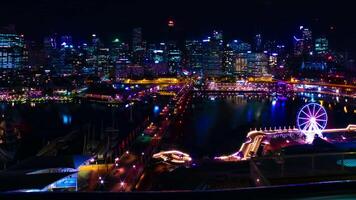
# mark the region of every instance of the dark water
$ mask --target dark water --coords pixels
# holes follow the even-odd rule
[[[101,103],[82,102],[60,103],[45,103],[33,105],[29,104],[17,104],[13,105],[5,103],[0,103],[0,116],[4,116],[7,126],[16,127],[20,130],[22,138],[19,146],[16,150],[16,159],[23,159],[29,156],[35,155],[40,149],[50,141],[54,139],[65,135],[73,131],[78,130],[83,134],[87,131],[85,128],[89,123],[92,130],[98,139],[100,139],[100,134],[105,128],[112,127],[119,130],[119,138],[123,138],[136,127],[142,123],[145,118],[150,117],[151,119],[155,117],[154,106],[158,105],[160,108],[162,103],[167,101],[164,99],[152,99],[145,101],[137,102],[133,108],[132,113],[132,117],[133,121],[130,120],[131,114],[130,108],[125,108],[125,105],[113,105]],[[83,137],[78,137],[77,143],[71,146],[79,146],[75,150],[69,153],[80,154],[82,149]]]
[[[314,101],[320,103],[321,99],[329,117],[327,128],[343,128],[352,123],[356,125],[355,100],[323,96],[311,95],[304,96],[299,94],[293,95],[286,99],[280,99],[276,100],[269,96],[264,95],[252,94],[236,95],[220,95],[216,96],[202,95],[197,95],[193,100],[192,107],[188,112],[183,135],[178,147],[188,152],[194,157],[212,157],[228,153],[236,152],[245,139],[246,135],[250,129],[269,127],[293,127],[296,123],[296,119],[297,113],[302,106],[309,102]],[[346,105],[347,113],[343,110]]]

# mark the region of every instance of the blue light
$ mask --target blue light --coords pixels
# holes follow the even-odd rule
[[[275,106],[277,102],[277,100],[273,100],[272,102],[272,106]]]
[[[155,105],[157,106],[154,106],[154,111],[155,113],[159,112],[159,106]]]
[[[338,165],[342,165],[346,167],[356,167],[356,159],[346,159],[342,160],[338,160],[337,163]]]
[[[71,124],[72,118],[70,115],[65,114],[63,115],[62,116],[62,121],[64,125],[68,125]]]

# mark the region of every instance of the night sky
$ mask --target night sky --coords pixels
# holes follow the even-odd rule
[[[106,38],[118,35],[123,38],[128,38],[132,28],[139,26],[143,27],[145,40],[159,40],[167,28],[167,21],[170,17],[176,21],[176,27],[183,38],[201,38],[206,33],[214,29],[223,30],[227,39],[236,38],[251,41],[254,34],[261,32],[266,39],[275,39],[290,42],[293,34],[300,25],[310,26],[313,30],[314,37],[323,34],[328,35],[336,48],[354,50],[356,43],[356,22],[355,22],[353,1],[341,0],[328,1],[314,0],[300,0],[296,1],[286,0],[248,0],[244,1],[236,0],[179,0],[175,1],[171,0],[86,0],[34,0],[28,1],[10,0],[1,2],[0,25],[15,24],[18,32],[24,33],[26,37],[35,40],[51,33],[70,34],[78,38],[85,38],[94,33]],[[329,30],[332,25],[334,30]]]

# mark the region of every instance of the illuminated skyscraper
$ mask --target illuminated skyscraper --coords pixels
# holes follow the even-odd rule
[[[302,32],[303,38],[303,47],[304,53],[310,53],[313,49],[312,32],[311,30],[307,28],[303,28]]]
[[[234,73],[240,75],[247,75],[248,60],[247,59],[247,53],[238,53],[236,56],[235,60]]]
[[[142,48],[142,28],[138,27],[140,28],[134,28],[132,32],[132,51],[135,51],[141,48]]]
[[[255,40],[255,44],[253,45],[255,45],[255,49],[253,49],[257,52],[261,52],[262,50],[262,35],[260,34],[256,34],[254,40]]]
[[[181,66],[182,57],[181,52],[178,48],[175,42],[169,42],[167,45],[167,56],[169,72],[170,74],[174,74],[178,72],[177,71]]]
[[[293,36],[294,51],[294,55],[296,55],[309,54],[313,49],[312,32],[310,29],[306,28],[303,27],[305,26],[300,26],[299,31],[300,32]]]
[[[298,38],[295,36],[293,36],[293,49],[294,47],[293,51],[294,55],[298,56],[303,54],[303,39]]]
[[[192,69],[195,70],[201,70],[203,65],[203,59],[202,61],[203,55],[203,45],[201,41],[197,40],[188,40],[185,45],[186,51],[187,67]]]
[[[43,42],[46,59],[46,63],[49,68],[56,68],[61,65],[61,57],[60,50],[61,45],[58,39],[58,38],[57,34],[52,34],[49,36],[45,37]]]
[[[110,59],[112,64],[117,68],[121,68],[125,67],[130,64],[130,55],[129,46],[127,43],[123,42],[118,38],[116,38],[112,41],[112,45],[110,51]]]
[[[223,46],[222,33],[214,30],[213,37],[208,37],[207,39],[203,40],[203,69],[206,74],[211,75],[218,75],[222,73],[223,59]]]
[[[318,54],[324,54],[328,52],[328,42],[327,38],[323,37],[321,38],[317,38],[315,41],[315,52]]]
[[[247,53],[247,52],[252,50],[251,45],[247,43],[240,40],[233,40],[232,42],[228,43],[229,47],[234,51],[234,53],[238,54],[239,53]]]
[[[145,50],[145,43],[143,42],[142,35],[142,28],[134,28],[132,34],[132,48],[131,46],[132,52],[132,60],[133,64],[140,65],[142,66],[144,62]]]
[[[14,33],[0,33],[0,68],[5,69],[10,69],[22,67],[24,65],[26,56],[24,39],[23,35],[19,35]]]
[[[247,56],[247,71],[248,75],[255,77],[260,77],[266,75],[267,75],[268,58],[267,57],[264,53],[248,53]]]
[[[223,51],[223,71],[226,73],[230,74],[234,72],[235,56],[235,54],[233,50],[227,45],[227,46]]]
[[[69,46],[74,44],[73,43],[72,36],[66,35],[62,36],[61,36],[60,40],[60,44],[65,44]]]

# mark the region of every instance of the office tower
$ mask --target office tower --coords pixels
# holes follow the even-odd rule
[[[179,69],[181,66],[182,56],[181,52],[177,46],[178,45],[174,42],[168,42],[167,45],[167,57],[169,73],[172,74],[176,74]]]
[[[69,46],[73,45],[73,43],[72,36],[68,35],[64,35],[60,37],[60,44],[64,44]]]
[[[251,45],[247,43],[240,40],[233,40],[232,42],[228,43],[229,47],[234,51],[234,53],[238,54],[239,53],[247,53],[247,52],[252,50]]]
[[[134,28],[132,32],[132,50],[133,52],[141,49],[142,47],[143,40],[142,37],[142,28],[138,27],[139,28]]]
[[[311,53],[313,49],[312,32],[310,29],[303,27],[305,26],[300,26],[297,34],[293,36],[294,51],[294,55],[298,56],[301,55],[309,54]]]
[[[214,30],[213,37],[208,37],[207,39],[203,40],[203,69],[206,75],[218,75],[222,73],[223,52],[223,46],[222,33]]]
[[[238,75],[245,76],[247,75],[248,60],[247,59],[247,53],[238,53],[235,58],[234,73]]]
[[[112,41],[111,45],[110,54],[110,64],[111,64],[117,68],[124,68],[130,64],[131,64],[130,57],[130,52],[129,45],[118,38],[116,38]]]
[[[253,45],[255,45],[255,49],[253,49],[257,52],[261,52],[262,50],[262,35],[260,34],[256,34],[254,40],[255,44]]]
[[[0,31],[0,69],[16,69],[24,66],[26,59],[26,52],[24,40],[24,36],[23,35],[19,35],[13,32],[4,31]]]
[[[142,35],[142,28],[134,28],[132,32],[132,47],[131,45],[132,53],[132,60],[133,64],[142,66],[144,64],[145,50],[145,42],[143,42]]]
[[[267,72],[268,60],[267,56],[263,53],[248,53],[247,56],[247,74],[250,76],[256,77],[260,77],[268,74]]]
[[[230,74],[234,72],[235,57],[235,53],[234,53],[233,49],[230,48],[228,44],[223,51],[223,72],[227,74]]]
[[[315,41],[315,52],[320,55],[321,54],[323,54],[327,53],[329,49],[328,50],[329,46],[328,48],[328,42],[327,38],[323,37],[319,38],[318,37]]]
[[[313,48],[312,33],[312,31],[311,30],[307,28],[303,28],[302,32],[303,40],[303,49],[304,53],[308,54],[308,53],[312,52]]]
[[[203,65],[203,44],[201,41],[197,40],[187,40],[185,44],[186,52],[186,63],[187,67],[193,70],[201,70]]]

